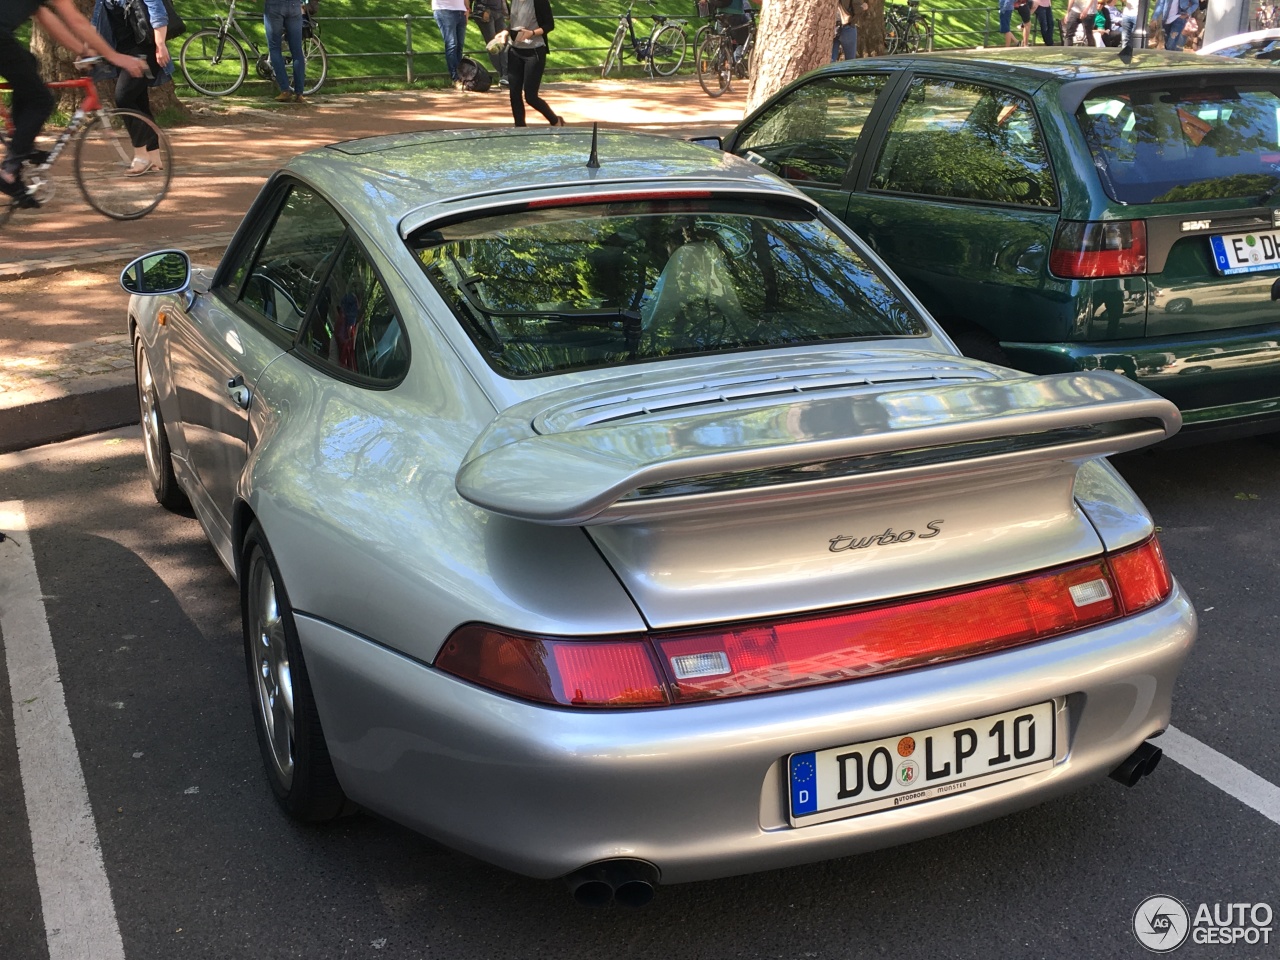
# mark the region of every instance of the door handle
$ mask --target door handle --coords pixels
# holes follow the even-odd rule
[[[251,391],[244,383],[242,376],[237,375],[227,381],[227,393],[237,405],[243,409],[248,409],[251,399]]]

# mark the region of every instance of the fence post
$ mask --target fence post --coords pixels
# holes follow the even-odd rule
[[[409,84],[414,83],[414,57],[412,39],[412,18],[410,14],[405,14],[403,18],[405,23],[405,45],[406,67],[406,79]]]

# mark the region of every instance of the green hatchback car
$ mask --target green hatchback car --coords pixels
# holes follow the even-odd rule
[[[1280,73],[1263,64],[1147,50],[1123,57],[1109,49],[1044,47],[860,59],[823,67],[792,83],[746,119],[722,145],[796,185],[846,220],[900,276],[967,355],[1038,373],[1101,369],[1122,372],[1178,404],[1189,432],[1239,435],[1280,429]]]

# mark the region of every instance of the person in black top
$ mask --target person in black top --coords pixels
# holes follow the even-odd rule
[[[552,126],[564,126],[564,122],[538,94],[547,58],[547,36],[554,28],[554,19],[549,0],[512,0],[509,34],[508,61],[509,97],[515,126],[525,127],[525,102],[541,113]]]
[[[5,0],[0,6],[0,77],[9,83],[11,90],[11,113],[14,131],[6,156],[0,164],[0,191],[28,205],[33,205],[20,178],[21,163],[33,153],[35,139],[53,109],[54,99],[41,77],[35,57],[15,38],[15,33],[28,18],[33,19],[60,45],[85,57],[95,52],[136,78],[142,75],[145,66],[135,58],[117,53],[97,32],[71,0]]]

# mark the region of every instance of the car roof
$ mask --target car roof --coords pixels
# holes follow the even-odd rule
[[[882,66],[900,70],[908,65],[946,64],[967,66],[1003,76],[1007,84],[1029,89],[1049,81],[1067,82],[1090,81],[1104,82],[1140,76],[1144,79],[1160,74],[1190,73],[1200,75],[1217,70],[1271,70],[1265,64],[1237,61],[1229,67],[1221,60],[1205,59],[1194,54],[1151,49],[1134,50],[1130,56],[1121,56],[1114,48],[1037,46],[1033,47],[997,47],[968,50],[960,50],[855,60],[818,68],[835,72],[863,70]]]
[[[298,156],[283,168],[309,181],[366,224],[393,224],[402,237],[434,217],[489,207],[532,192],[553,195],[609,192],[621,186],[657,189],[670,186],[762,190],[807,202],[800,193],[758,166],[719,151],[668,137],[619,131],[578,128],[497,128],[423,131],[335,143]],[[588,166],[594,141],[598,167]]]

